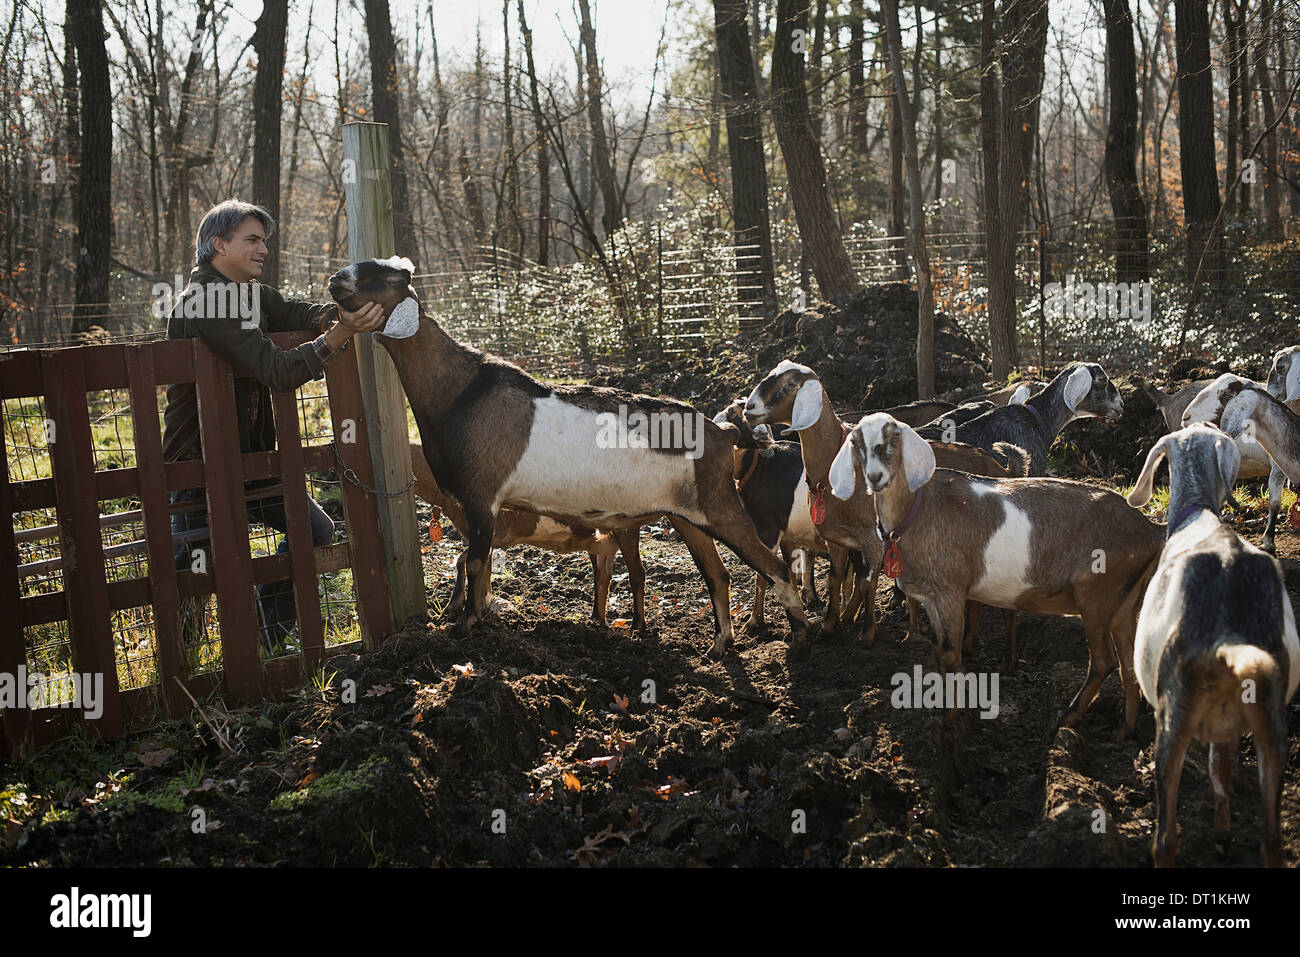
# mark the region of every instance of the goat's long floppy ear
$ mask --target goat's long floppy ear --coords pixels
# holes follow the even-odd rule
[[[1290,367],[1285,382],[1285,395],[1284,402],[1291,402],[1300,397],[1300,353],[1293,353]]]
[[[852,497],[856,486],[854,439],[859,433],[855,427],[846,438],[834,459],[829,470],[829,481],[832,493],[836,498],[847,500]],[[866,491],[871,494],[869,484]]]
[[[902,460],[905,476],[909,490],[913,492],[930,480],[936,468],[936,462],[933,450],[927,441],[919,436],[910,426],[900,422],[898,428],[902,443]]]
[[[1008,400],[1008,405],[1017,405],[1024,404],[1030,396],[1030,390],[1029,386],[1021,384],[1015,391]]]
[[[419,328],[420,307],[418,301],[412,297],[408,297],[397,303],[391,311],[381,332],[385,336],[396,339],[408,338],[416,333]]]
[[[1225,435],[1215,440],[1215,450],[1220,474],[1226,490],[1230,493],[1235,484],[1240,465],[1240,452],[1235,442]]]
[[[1251,417],[1258,405],[1259,398],[1252,390],[1242,390],[1225,404],[1219,419],[1219,427],[1226,433],[1234,438],[1246,433],[1248,438],[1255,439]]]
[[[1088,393],[1092,386],[1092,377],[1091,370],[1085,365],[1080,365],[1066,380],[1063,391],[1063,399],[1070,412],[1075,412],[1079,403]]]
[[[1167,455],[1168,437],[1166,436],[1158,441],[1149,452],[1143,468],[1133,489],[1127,497],[1128,503],[1136,508],[1144,505],[1151,499],[1153,487],[1154,474],[1162,459]]]
[[[815,423],[821,414],[822,410],[824,392],[820,381],[815,378],[810,378],[803,383],[797,393],[792,406],[790,428],[801,430],[808,428]]]

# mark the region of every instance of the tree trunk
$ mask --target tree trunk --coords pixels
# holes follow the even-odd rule
[[[597,183],[604,203],[602,220],[605,236],[610,236],[623,222],[623,213],[612,152],[604,126],[602,80],[597,51],[596,33],[591,20],[589,0],[579,0],[581,42],[585,50],[586,98],[592,141],[592,160]]]
[[[413,236],[413,226],[408,199],[401,128],[396,61],[396,51],[389,14],[388,0],[364,0],[366,26],[369,39],[374,120],[389,125],[390,177],[395,235],[398,249],[408,248]]]
[[[805,81],[804,59],[810,0],[778,0],[772,64],[772,109],[779,143],[786,166],[791,196],[801,239],[824,299],[854,292],[861,287],[852,268],[827,192],[825,169],[819,146],[811,127]]]
[[[890,162],[888,228],[891,237],[904,237],[906,230],[903,130],[897,94],[897,79],[891,69],[886,76],[887,110]],[[895,252],[896,265],[895,278],[899,281],[905,281],[911,277],[905,244],[899,242]]]
[[[1238,145],[1239,114],[1242,82],[1240,47],[1240,25],[1235,14],[1235,4],[1230,0],[1222,0],[1222,10],[1225,27],[1225,36],[1223,50],[1228,72],[1227,98],[1226,165],[1225,171],[1224,198],[1225,213],[1230,215],[1235,211],[1237,195],[1233,188],[1234,179],[1240,167],[1240,155]]]
[[[1245,159],[1253,143],[1251,137],[1251,122],[1253,110],[1252,99],[1248,24],[1249,0],[1243,0],[1237,7],[1237,65],[1240,89],[1239,112],[1239,138],[1241,159]],[[1239,182],[1240,210],[1244,213],[1250,209],[1252,201],[1252,182],[1244,175]],[[1230,171],[1233,176],[1240,168]]]
[[[1279,73],[1269,70],[1268,57],[1275,16],[1272,6],[1272,0],[1263,0],[1260,21],[1260,41],[1257,47],[1256,59],[1258,64],[1260,93],[1264,124],[1267,131],[1264,144],[1266,169],[1264,183],[1265,217],[1271,232],[1275,234],[1281,229],[1281,218],[1278,173],[1279,165],[1278,133],[1274,124],[1276,120],[1277,94],[1273,85]]]
[[[849,81],[850,143],[860,158],[867,154],[867,134],[868,126],[864,58],[864,24],[865,16],[862,0],[850,0],[849,29],[850,33],[849,56]]]
[[[508,212],[508,228],[503,244],[522,253],[523,237],[518,169],[513,119],[509,14],[509,0],[503,0],[503,86],[506,196]]]
[[[764,315],[773,317],[777,308],[768,202],[767,179],[762,138],[761,107],[754,79],[755,72],[746,25],[746,0],[715,0],[714,7],[717,54],[726,118],[731,170],[735,243],[739,246],[758,244],[758,289],[741,291],[740,300],[761,303]]]
[[[1184,215],[1187,232],[1187,279],[1194,281],[1203,257],[1204,264],[1200,269],[1201,280],[1216,283],[1221,280],[1223,268],[1223,231],[1219,216],[1221,207],[1215,159],[1213,97],[1207,0],[1175,0],[1178,94],[1179,104],[1178,119]]]
[[[918,296],[917,351],[918,399],[931,399],[935,395],[934,346],[934,295],[926,242],[923,195],[916,137],[915,116],[907,89],[901,54],[901,33],[898,21],[897,0],[882,0],[882,10],[885,19],[889,54],[900,117],[911,201],[910,246],[916,267]]]
[[[1016,364],[1014,275],[1012,281],[1012,294],[1008,303],[1002,276],[1015,265],[1004,261],[1004,225],[1000,203],[1001,161],[1001,97],[997,67],[994,0],[981,0],[980,102],[981,106],[980,123],[984,173],[983,196],[988,297],[987,314],[994,379],[1004,381]]]
[[[808,75],[811,122],[815,137],[820,145],[822,141],[824,121],[823,110],[824,88],[826,78],[823,66],[825,51],[825,31],[828,0],[816,0],[814,19],[814,37]],[[753,52],[756,59],[759,55],[758,51]]]
[[[80,160],[77,178],[77,248],[75,254],[75,300],[72,332],[74,336],[84,335],[95,325],[107,326],[107,320],[97,321],[106,309],[108,301],[112,233],[113,229],[111,168],[112,156],[112,97],[100,0],[68,0],[68,31],[74,40],[80,76]]]
[[[532,33],[526,21],[523,0],[517,0],[517,13],[523,38],[538,155],[538,183],[539,195],[537,237],[538,264],[545,266],[549,264],[550,209],[551,205],[550,172],[550,162],[545,131],[545,120],[542,109],[533,52]]]
[[[252,183],[253,187],[253,202],[264,207],[277,222],[281,219],[280,194],[282,94],[288,12],[288,0],[264,0],[262,12],[256,23],[252,44],[257,57],[257,67],[253,95],[254,130]],[[266,240],[267,250],[260,281],[276,288],[280,283],[280,235],[273,234]]]
[[[1150,276],[1148,223],[1146,206],[1138,184],[1136,163],[1137,91],[1136,57],[1133,38],[1133,23],[1127,0],[1103,0],[1106,21],[1108,80],[1110,92],[1110,112],[1104,162],[1116,231],[1116,281],[1124,283],[1147,280]]]

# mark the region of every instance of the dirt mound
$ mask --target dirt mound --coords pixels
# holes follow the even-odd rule
[[[747,395],[761,376],[783,359],[797,360],[815,369],[840,411],[881,408],[916,399],[915,348],[918,304],[915,290],[902,282],[871,285],[837,304],[823,302],[804,310],[787,310],[763,327],[744,333],[734,341],[709,344],[709,354],[649,358],[617,368],[602,368],[590,382],[683,399],[712,414],[735,397]],[[946,396],[963,398],[981,390],[988,377],[989,360],[980,348],[949,316],[936,314],[935,355],[937,389]]]

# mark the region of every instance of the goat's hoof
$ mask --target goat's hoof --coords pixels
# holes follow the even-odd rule
[[[765,628],[765,623],[763,619],[757,618],[751,615],[741,628],[740,633],[746,637],[753,637],[762,632]]]
[[[800,661],[809,659],[811,653],[810,648],[810,644],[806,636],[792,637],[787,641],[787,662]]]
[[[1082,714],[1072,710],[1065,713],[1060,719],[1057,724],[1057,728],[1074,728],[1078,726],[1082,720]]]
[[[857,643],[864,648],[871,648],[874,643],[876,635],[876,628],[873,626],[865,632],[857,639]]]
[[[448,637],[454,640],[462,639],[468,636],[472,630],[473,625],[463,620],[457,620],[451,627],[448,633]]]
[[[710,648],[706,656],[713,660],[721,660],[725,655],[728,642],[720,636]]]
[[[1276,546],[1274,541],[1264,540],[1260,546],[1261,550],[1268,554],[1272,555],[1276,555]]]
[[[1117,730],[1112,736],[1112,742],[1119,743],[1136,737],[1136,727],[1130,727],[1126,725]]]
[[[1018,660],[1009,657],[1005,657],[1003,663],[1003,672],[1009,676],[1017,674],[1018,670]]]

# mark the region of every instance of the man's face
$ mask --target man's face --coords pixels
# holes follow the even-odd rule
[[[236,227],[232,236],[228,241],[218,236],[214,243],[216,250],[211,262],[216,269],[234,282],[245,282],[260,277],[267,252],[265,231],[261,223],[256,217],[248,216]]]

